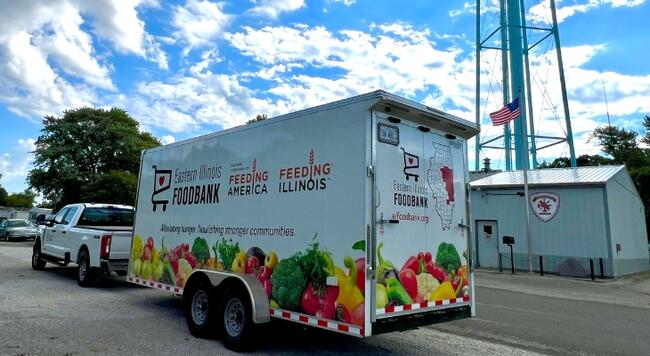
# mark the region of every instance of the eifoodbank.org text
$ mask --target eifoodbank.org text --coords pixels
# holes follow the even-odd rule
[[[394,213],[393,212],[391,220],[409,221],[422,222],[426,223],[427,225],[429,221],[429,217],[428,215],[424,215],[409,213],[403,213],[398,211]]]

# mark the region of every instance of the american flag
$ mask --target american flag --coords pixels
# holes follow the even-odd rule
[[[519,117],[521,113],[518,96],[516,99],[499,110],[495,112],[489,114],[490,117],[494,126],[498,126],[503,125]]]

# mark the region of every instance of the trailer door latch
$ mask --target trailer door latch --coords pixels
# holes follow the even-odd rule
[[[395,219],[384,219],[383,215],[385,215],[382,212],[379,220],[378,223],[382,225],[385,224],[398,224],[399,222],[399,220]]]

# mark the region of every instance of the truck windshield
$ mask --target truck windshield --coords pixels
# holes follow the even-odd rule
[[[116,208],[86,208],[78,221],[78,225],[89,226],[112,226],[127,227],[133,225],[133,210]]]

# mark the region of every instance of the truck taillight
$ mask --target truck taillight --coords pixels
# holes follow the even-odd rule
[[[111,235],[105,235],[101,237],[100,252],[100,258],[103,259],[108,259],[110,253],[111,241]]]

